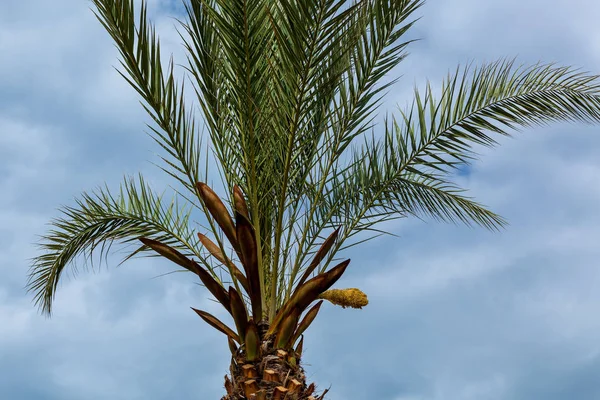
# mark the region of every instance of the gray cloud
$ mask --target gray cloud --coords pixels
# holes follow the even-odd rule
[[[501,142],[498,149],[478,149],[482,159],[457,180],[476,199],[508,219],[511,225],[500,233],[408,219],[381,225],[401,238],[381,237],[339,255],[353,260],[339,287],[361,287],[372,301],[364,310],[343,310],[326,304],[304,341],[308,375],[321,389],[331,386],[329,400],[407,400],[596,399],[600,396],[597,380],[600,329],[598,284],[600,278],[598,241],[600,237],[598,127],[562,124],[527,130]],[[225,338],[194,315],[188,306],[200,307],[228,319],[186,273],[150,279],[173,269],[169,263],[153,259],[134,260],[116,269],[120,256],[108,257],[109,267],[94,273],[83,272],[63,283],[56,300],[55,315],[49,321],[38,315],[24,289],[28,261],[37,251],[31,244],[45,231],[59,204],[73,204],[73,196],[107,182],[114,190],[124,174],[142,172],[160,192],[173,183],[145,160],[159,161],[146,150],[159,151],[143,131],[149,120],[134,92],[111,66],[119,66],[114,46],[85,3],[63,0],[0,3],[0,150],[0,399],[114,399],[221,398],[229,360]],[[424,38],[411,46],[411,55],[396,71],[404,75],[384,106],[391,111],[411,98],[413,83],[421,87],[427,77],[435,85],[459,63],[489,61],[518,54],[521,62],[555,61],[599,72],[597,6],[592,0],[555,0],[551,6],[540,0],[502,1],[430,1],[417,13],[423,16],[411,36]],[[149,10],[157,22],[165,55],[172,51],[176,62],[185,63],[183,49],[169,17],[182,10],[176,1],[151,1]]]

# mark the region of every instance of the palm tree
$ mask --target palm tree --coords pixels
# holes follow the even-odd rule
[[[315,384],[308,385],[301,365],[303,336],[325,300],[343,307],[360,308],[368,303],[366,295],[357,288],[331,289],[349,265],[349,258],[328,269],[337,252],[388,232],[374,229],[376,223],[409,216],[430,217],[443,221],[476,224],[492,230],[504,227],[507,221],[462,194],[463,190],[447,180],[454,170],[474,160],[473,144],[496,145],[490,134],[509,135],[509,130],[555,121],[600,122],[600,87],[598,77],[565,67],[537,64],[528,68],[514,66],[514,60],[503,59],[477,68],[458,68],[445,79],[437,97],[429,84],[422,94],[417,88],[412,106],[384,119],[384,134],[352,149],[352,157],[341,158],[354,140],[374,126],[375,113],[386,91],[397,80],[383,81],[405,57],[410,40],[403,39],[416,20],[409,20],[424,0],[251,0],[194,0],[184,3],[189,22],[179,21],[190,37],[181,36],[188,51],[188,67],[227,193],[224,201],[207,185],[208,159],[204,178],[200,178],[201,151],[193,116],[187,113],[183,99],[184,86],[174,80],[172,58],[165,72],[161,66],[159,44],[142,0],[139,22],[135,24],[133,0],[93,0],[97,17],[114,40],[122,56],[123,77],[138,91],[157,126],[151,128],[151,136],[167,153],[160,168],[183,186],[168,206],[142,180],[126,179],[117,197],[107,189],[82,196],[75,207],[66,207],[40,246],[46,253],[34,258],[27,285],[41,311],[49,316],[60,276],[79,254],[90,257],[99,244],[104,254],[114,241],[139,244],[123,261],[137,254],[162,255],[195,275],[232,317],[233,328],[203,310],[193,309],[205,322],[226,335],[232,354],[230,376],[225,376],[226,399],[315,399]],[[202,232],[191,232],[187,224],[193,208],[201,209],[210,225]],[[342,247],[352,236],[365,230],[378,234]],[[177,207],[179,198],[187,200],[189,207]]]

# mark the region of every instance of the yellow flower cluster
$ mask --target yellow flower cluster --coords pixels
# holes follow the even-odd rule
[[[343,308],[349,307],[356,308],[360,309],[368,304],[368,300],[366,294],[360,290],[356,288],[349,288],[345,289],[331,289],[326,291],[317,297],[320,299],[325,299],[336,305],[339,305]]]

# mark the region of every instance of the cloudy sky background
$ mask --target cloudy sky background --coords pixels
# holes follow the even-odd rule
[[[325,304],[305,340],[305,362],[309,380],[324,388],[331,386],[328,400],[461,400],[600,399],[600,265],[600,210],[600,126],[556,124],[546,128],[528,129],[511,139],[500,139],[501,146],[494,149],[477,148],[482,159],[456,181],[480,202],[506,218],[510,224],[502,233],[408,218],[379,226],[401,237],[381,237],[339,255],[353,259],[338,287],[359,287],[369,295],[370,305],[362,310],[346,310]],[[0,1],[0,399],[51,400],[219,399],[224,393],[223,380],[230,361],[225,337],[204,323],[189,309],[189,305],[224,315],[187,273],[151,278],[174,269],[167,260],[137,258],[115,269],[123,254],[108,257],[109,266],[65,280],[59,290],[52,320],[41,317],[24,290],[29,259],[38,253],[35,244],[60,205],[74,205],[74,198],[105,183],[116,190],[124,175],[142,173],[159,193],[168,188],[172,180],[149,162],[161,161],[152,153],[160,151],[144,131],[149,120],[135,92],[111,66],[119,66],[117,49],[89,8],[92,2],[71,0]],[[407,105],[414,84],[422,86],[427,76],[437,88],[448,70],[474,59],[476,64],[518,54],[518,63],[554,62],[600,73],[600,6],[593,0],[431,0],[416,13],[421,17],[410,36],[423,39],[410,47],[411,55],[396,71],[404,76],[385,102],[385,109]],[[152,0],[148,6],[166,56],[173,51],[175,62],[186,63],[172,16],[182,17],[180,1]],[[215,185],[220,180],[212,169]]]

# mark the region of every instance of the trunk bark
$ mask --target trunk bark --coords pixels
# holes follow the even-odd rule
[[[220,400],[322,400],[329,389],[326,389],[320,396],[316,396],[314,383],[307,385],[304,371],[300,364],[301,354],[291,349],[286,351],[274,348],[275,337],[264,337],[269,325],[264,319],[258,325],[261,340],[260,353],[255,361],[249,362],[246,357],[244,345],[240,346],[232,357],[230,368],[230,376],[225,375],[225,387],[227,394]]]

